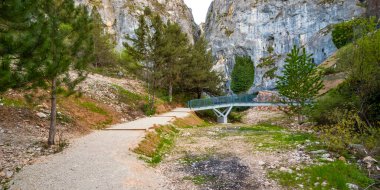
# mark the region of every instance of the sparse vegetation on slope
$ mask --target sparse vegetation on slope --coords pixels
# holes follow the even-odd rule
[[[296,170],[297,172],[290,173],[285,171],[274,171],[269,174],[270,177],[279,180],[280,184],[286,187],[292,188],[303,189],[330,189],[349,190],[353,189],[348,184],[356,185],[361,188],[365,188],[375,182],[369,178],[363,173],[359,167],[353,164],[346,163],[342,161],[336,161],[329,163],[318,165],[308,166],[299,170]]]
[[[170,149],[175,144],[175,139],[180,131],[181,128],[186,128],[200,126],[204,126],[205,122],[196,116],[192,115],[186,118],[180,118],[175,120],[172,125],[159,126],[155,126],[153,131],[147,133],[143,141],[140,142],[138,146],[133,151],[138,154],[140,154],[142,159],[151,164],[155,165],[161,162],[164,156]]]

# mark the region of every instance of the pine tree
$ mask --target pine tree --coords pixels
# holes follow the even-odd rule
[[[323,88],[323,84],[321,74],[318,72],[317,67],[312,60],[312,55],[307,55],[305,48],[302,48],[302,52],[295,45],[291,52],[285,61],[287,63],[284,67],[283,76],[278,76],[278,80],[276,86],[279,92],[282,96],[286,98],[286,103],[290,105],[291,110],[298,115],[298,120],[300,123],[302,119],[301,116],[302,108],[317,96],[319,91]]]
[[[138,27],[139,28],[135,29],[135,33],[136,37],[132,37],[129,35],[126,36],[126,39],[130,42],[126,42],[123,44],[126,49],[126,50],[136,61],[140,61],[141,62],[146,66],[148,65],[149,59],[151,53],[148,44],[148,40],[150,37],[150,29],[147,23],[146,18],[147,15],[140,15],[138,19]]]
[[[92,24],[85,7],[75,7],[73,0],[61,0],[46,3],[45,12],[48,16],[45,40],[50,47],[42,48],[41,55],[47,55],[43,62],[46,67],[44,74],[46,80],[50,81],[51,91],[51,120],[48,144],[55,144],[56,106],[56,100],[57,90],[60,85],[65,84],[69,90],[74,90],[74,87],[85,78],[86,74],[84,70],[92,60],[93,44],[93,40],[91,35],[87,35],[92,32]],[[73,80],[69,75],[69,71],[76,71],[78,77]]]
[[[38,40],[37,36],[38,28],[40,28],[40,24],[35,21],[34,13],[38,7],[35,1],[23,0],[14,0],[10,1],[2,1],[0,4],[0,92],[3,92],[10,88],[24,87],[26,82],[24,79],[25,70],[23,69],[28,62],[29,58],[33,56],[32,51],[35,47]]]
[[[150,105],[149,112],[153,112],[155,105],[155,97],[159,79],[162,74],[159,69],[161,65],[163,65],[162,51],[163,43],[163,35],[164,25],[160,16],[152,14],[151,10],[147,6],[144,11],[144,14],[139,17],[139,22],[138,27],[135,31],[135,37],[128,36],[127,34],[126,38],[130,43],[124,43],[124,47],[126,48],[126,52],[130,55],[137,61],[141,62],[144,67],[146,76],[145,77],[148,85],[148,89]],[[149,26],[146,17],[150,18],[150,24]]]
[[[87,34],[91,34],[93,25],[86,8],[82,6],[75,7],[73,0],[56,0],[52,1],[46,1],[40,2],[36,13],[36,22],[41,23],[41,27],[39,31],[39,46],[34,50],[32,58],[30,62],[31,64],[26,67],[28,75],[27,79],[33,86],[45,88],[50,88],[51,104],[50,125],[48,142],[49,146],[55,143],[56,123],[56,115],[57,111],[56,106],[58,89],[62,86],[66,86],[69,92],[73,92],[76,85],[82,81],[86,76],[85,69],[92,60],[93,45],[92,40],[93,36]],[[70,72],[75,72],[75,75],[70,75]]]
[[[0,71],[1,75],[0,80],[1,90],[4,91],[8,88],[26,87],[29,88],[50,88],[51,104],[51,119],[48,142],[50,145],[54,144],[56,128],[56,108],[57,92],[60,87],[65,86],[69,92],[73,92],[76,85],[83,80],[86,75],[84,71],[87,65],[92,59],[93,46],[92,41],[92,35],[87,35],[92,33],[92,22],[89,16],[86,8],[82,6],[76,7],[73,0],[14,0],[12,1],[1,2],[0,7]],[[68,72],[76,72],[75,77]]]
[[[255,71],[254,65],[250,57],[246,56],[240,57],[241,56],[236,56],[235,61],[236,63],[233,69],[231,76],[231,90],[235,93],[239,94],[240,93],[244,93],[249,90],[249,89],[253,84],[254,83]]]
[[[152,83],[151,62],[152,64],[151,58],[152,54],[151,47],[149,44],[151,37],[150,27],[147,22],[146,17],[151,17],[151,10],[147,7],[146,7],[143,14],[139,16],[138,21],[138,27],[135,31],[135,37],[131,37],[130,35],[127,35],[126,38],[128,41],[123,44],[125,48],[125,54],[129,55],[138,62],[142,63],[144,70],[144,77],[148,85],[149,102],[152,106],[154,103],[152,96]],[[152,108],[149,112],[153,112]]]
[[[198,99],[201,98],[202,92],[207,92],[213,94],[220,94],[220,89],[222,82],[220,74],[215,71],[212,71],[213,64],[212,60],[212,56],[210,51],[208,51],[208,46],[207,42],[204,37],[202,37],[196,41],[194,45],[189,48],[189,53],[188,53],[184,63],[185,67],[183,68],[181,77],[182,79],[180,84],[186,91],[195,93]]]
[[[97,10],[94,8],[91,15],[93,20],[94,26],[92,34],[93,34],[94,46],[94,61],[92,65],[95,67],[107,67],[113,66],[118,63],[116,62],[118,61],[114,52],[114,47],[115,45],[112,40],[111,35],[105,32],[104,25],[102,21],[101,17]]]
[[[150,108],[152,110],[156,109],[155,108],[155,103],[156,93],[158,85],[159,80],[162,76],[162,65],[164,65],[163,51],[161,50],[165,47],[163,39],[164,24],[160,16],[158,15],[154,15],[151,19],[152,26],[151,27],[152,34],[150,38],[148,38],[148,46],[151,51],[151,57],[149,65],[149,70],[151,74],[151,78],[152,90],[151,92],[152,96]]]
[[[168,88],[169,102],[172,102],[173,96],[173,86],[178,84],[180,80],[180,75],[185,65],[184,63],[185,59],[188,49],[189,41],[186,34],[182,32],[181,27],[176,23],[172,23],[169,21],[165,27],[164,31],[163,40],[163,46],[160,48],[162,49],[163,65],[161,65],[160,70],[162,70],[162,78],[164,86]]]

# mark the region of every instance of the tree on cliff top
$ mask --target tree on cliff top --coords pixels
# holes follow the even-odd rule
[[[303,47],[301,52],[295,45],[284,62],[288,63],[284,66],[283,76],[278,76],[277,86],[276,86],[279,92],[282,96],[286,98],[285,102],[289,104],[291,111],[298,115],[298,120],[300,123],[302,119],[301,116],[302,109],[305,105],[316,97],[318,93],[323,87],[322,76],[318,71],[317,66],[313,63],[312,59],[312,55],[306,53],[305,47],[304,49]]]

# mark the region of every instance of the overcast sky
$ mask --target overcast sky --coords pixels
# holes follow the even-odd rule
[[[190,7],[192,10],[194,17],[196,23],[199,24],[203,22],[205,22],[207,14],[208,9],[212,1],[213,0],[184,0],[188,7]]]

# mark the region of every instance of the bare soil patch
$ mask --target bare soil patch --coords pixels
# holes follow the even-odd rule
[[[176,141],[176,145],[174,149],[157,168],[171,180],[168,186],[171,189],[281,189],[276,182],[267,178],[267,173],[262,163],[276,163],[289,158],[288,153],[282,153],[258,152],[254,151],[253,146],[247,142],[245,136],[231,136],[225,135],[225,129],[232,126],[216,126],[212,127],[194,128],[183,129],[182,134]]]

